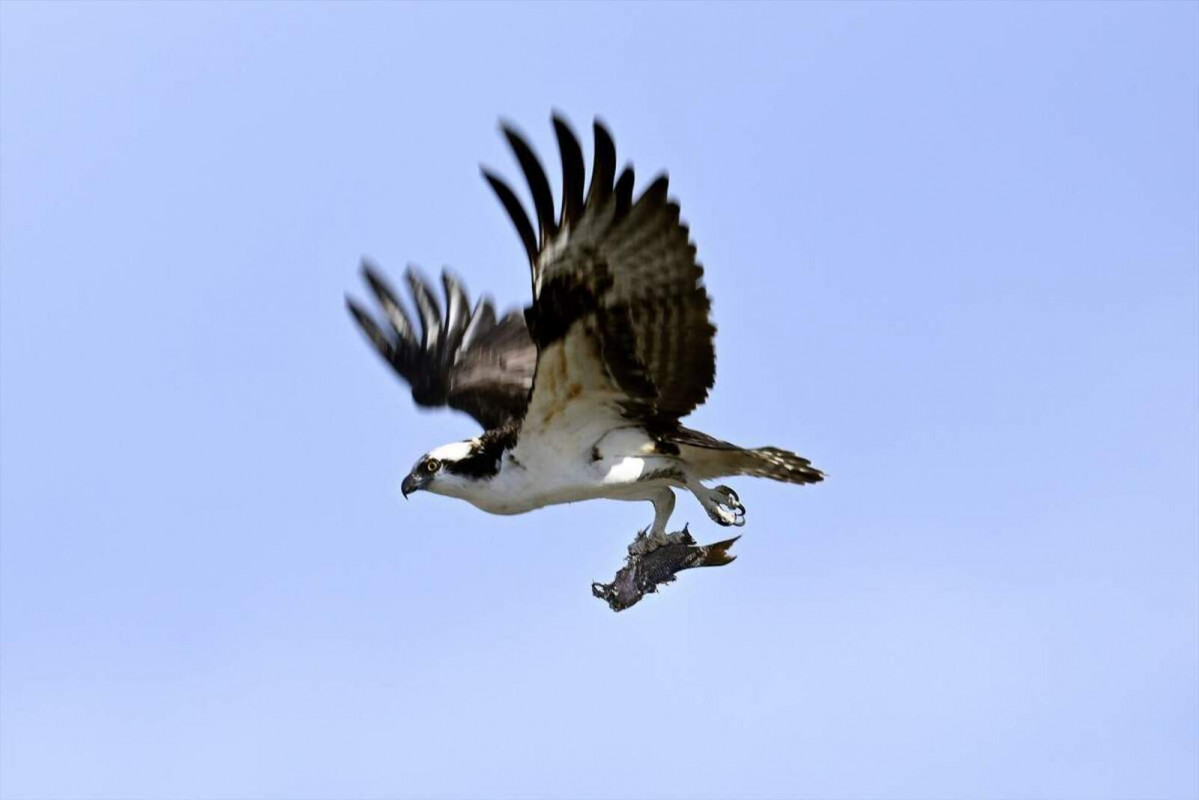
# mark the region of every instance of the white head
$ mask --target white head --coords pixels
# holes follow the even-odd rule
[[[481,481],[487,481],[498,473],[501,459],[506,443],[485,434],[479,438],[443,445],[430,451],[419,459],[401,485],[402,494],[406,497],[415,491],[422,490],[453,497],[463,497]]]

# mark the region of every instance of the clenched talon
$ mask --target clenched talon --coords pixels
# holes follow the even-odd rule
[[[628,552],[631,557],[637,558],[645,556],[664,546],[682,543],[687,535],[685,528],[684,531],[671,534],[664,531],[658,532],[641,531],[628,547]]]
[[[740,527],[745,524],[745,513],[743,508],[731,509],[722,508],[718,506],[714,506],[709,512],[710,518],[719,525],[727,527],[731,526]]]
[[[709,490],[708,501],[704,506],[711,519],[722,526],[734,526],[739,527],[745,524],[745,514],[746,510],[735,491],[729,487],[721,485]]]
[[[648,529],[639,532],[633,541],[628,546],[627,550],[629,555],[633,557],[639,557],[648,553],[652,548],[648,534]]]

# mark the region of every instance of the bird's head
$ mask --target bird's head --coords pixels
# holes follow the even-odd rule
[[[479,451],[478,439],[442,445],[419,458],[409,474],[402,480],[401,491],[405,497],[417,491],[422,490],[449,496],[459,496],[480,477],[475,475]]]

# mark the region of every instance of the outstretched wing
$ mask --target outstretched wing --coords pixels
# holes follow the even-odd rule
[[[702,283],[703,272],[676,203],[668,199],[667,176],[660,176],[634,201],[632,167],[625,167],[616,181],[616,153],[611,137],[601,122],[595,122],[595,153],[590,186],[584,198],[584,165],[580,145],[566,123],[556,115],[553,120],[562,160],[563,200],[558,215],[545,173],[526,141],[509,127],[503,129],[528,182],[536,213],[537,231],[511,189],[493,173],[483,172],[513,221],[531,262],[534,302],[526,312],[530,333],[539,350],[537,373],[524,430],[531,426],[546,426],[569,404],[580,407],[600,404],[647,425],[670,427],[703,402],[715,379],[714,335],[709,298]]]
[[[371,266],[364,262],[363,275],[385,314],[386,328],[347,296],[348,309],[382,357],[410,385],[415,403],[428,407],[448,406],[468,413],[487,429],[518,422],[524,417],[536,363],[536,349],[520,313],[512,312],[497,321],[494,305],[483,299],[471,311],[468,296],[454,276],[444,270],[442,276],[446,307],[444,316],[432,289],[411,267],[405,274],[422,324],[419,336],[393,290]]]

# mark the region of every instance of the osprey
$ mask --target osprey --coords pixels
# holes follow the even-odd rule
[[[562,199],[557,212],[547,177],[529,144],[509,126],[501,128],[527,180],[535,213],[535,226],[511,188],[488,169],[482,173],[514,223],[531,265],[532,305],[498,319],[491,303],[483,300],[471,310],[466,292],[452,275],[443,271],[444,315],[431,287],[410,268],[406,274],[420,322],[419,335],[393,290],[367,262],[362,265],[366,281],[386,316],[385,326],[347,297],[349,311],[382,357],[409,384],[416,404],[456,408],[473,416],[485,429],[480,436],[435,448],[419,458],[400,488],[405,498],[418,489],[460,499],[493,514],[519,514],[549,505],[601,498],[653,502],[654,516],[647,542],[664,542],[677,488],[691,492],[714,522],[724,526],[744,525],[745,508],[731,487],[705,485],[703,481],[744,474],[797,484],[815,483],[824,477],[807,459],[777,447],[743,448],[683,426],[679,421],[705,401],[715,376],[714,327],[695,249],[663,173],[634,201],[634,171],[628,165],[616,176],[617,159],[611,135],[598,120],[594,123],[594,157],[587,194],[581,146],[568,125],[555,114],[553,123],[562,163]]]

